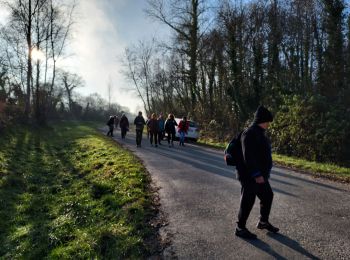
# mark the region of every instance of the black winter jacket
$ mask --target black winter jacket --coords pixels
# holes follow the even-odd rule
[[[265,133],[265,129],[262,128],[256,124],[253,124],[242,133],[241,140],[242,149],[244,161],[244,167],[238,170],[240,180],[250,180],[256,177],[262,176],[267,179],[269,177],[272,166],[271,144],[268,138]]]
[[[178,126],[177,121],[176,123],[175,119],[167,119],[165,123],[165,131],[168,133],[175,133],[176,131],[175,125],[176,126]]]
[[[134,123],[136,126],[136,130],[140,130],[142,131],[144,127],[144,126],[146,123],[143,117],[141,116],[137,116],[134,121]]]

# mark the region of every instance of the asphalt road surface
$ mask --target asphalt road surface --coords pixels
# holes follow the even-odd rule
[[[274,198],[270,218],[271,223],[280,228],[279,234],[272,234],[255,228],[259,215],[259,201],[257,198],[247,224],[248,229],[258,235],[258,240],[250,241],[239,238],[234,235],[235,224],[240,200],[240,185],[235,176],[233,168],[226,166],[223,160],[223,152],[191,144],[181,148],[176,141],[174,148],[169,148],[164,139],[163,144],[157,148],[151,147],[149,142],[144,136],[141,149],[136,147],[135,136],[134,132],[129,132],[126,139],[122,140],[117,130],[114,139],[135,153],[144,163],[151,175],[154,182],[159,188],[161,209],[166,215],[169,224],[161,229],[162,237],[171,239],[171,245],[165,249],[163,255],[165,259],[330,259],[350,259],[350,189],[349,185],[313,178],[307,175],[277,167],[273,167],[270,181],[274,194]]]

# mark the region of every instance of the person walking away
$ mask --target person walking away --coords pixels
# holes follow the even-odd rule
[[[121,131],[121,135],[122,139],[125,139],[126,134],[129,129],[129,123],[128,119],[125,114],[123,114],[120,120],[119,124]]]
[[[107,132],[107,136],[109,136],[113,137],[114,124],[115,120],[115,116],[110,116],[109,120],[108,120],[107,124],[109,128],[109,131]]]
[[[142,135],[144,127],[144,126],[146,123],[142,115],[142,113],[143,112],[139,111],[138,116],[135,118],[134,123],[136,127],[136,141],[137,147],[141,147]]]
[[[161,140],[163,140],[164,134],[164,126],[165,122],[163,118],[163,116],[161,113],[158,118],[158,144],[161,145]]]
[[[167,134],[167,139],[169,147],[173,147],[173,142],[175,138],[176,129],[175,126],[179,126],[178,125],[175,119],[173,114],[169,114],[167,119],[165,123],[165,131]]]
[[[187,119],[187,118],[185,115],[182,120],[179,123],[178,127],[178,131],[180,136],[180,140],[179,145],[185,146],[184,143],[185,136],[187,133],[189,126]]]
[[[270,141],[266,135],[266,131],[273,120],[273,116],[269,110],[262,106],[259,106],[254,115],[254,121],[241,135],[241,142],[243,158],[243,162],[237,165],[238,178],[241,184],[241,197],[237,225],[235,232],[236,236],[248,239],[255,239],[258,237],[246,228],[246,223],[255,201],[256,195],[260,201],[260,219],[257,225],[257,229],[265,229],[276,234],[280,230],[269,223],[269,218],[273,197],[273,192],[270,185],[269,180],[270,173],[272,166],[271,146]]]
[[[148,121],[147,126],[149,127],[150,131],[150,143],[152,147],[153,145],[153,137],[154,139],[154,143],[156,148],[158,145],[157,139],[158,133],[158,127],[159,127],[156,114],[154,113],[153,113],[150,120]]]

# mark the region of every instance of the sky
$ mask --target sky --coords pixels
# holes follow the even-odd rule
[[[75,10],[75,17],[70,39],[66,48],[66,54],[64,58],[60,60],[57,65],[61,68],[70,72],[76,73],[82,77],[84,81],[84,86],[75,90],[85,96],[95,93],[99,94],[108,101],[108,84],[112,85],[112,102],[129,108],[130,112],[135,113],[143,108],[142,102],[136,93],[132,82],[126,79],[122,71],[126,69],[123,67],[122,58],[126,48],[136,44],[140,41],[147,41],[153,38],[158,39],[166,39],[170,35],[169,30],[165,25],[155,22],[144,13],[144,9],[148,6],[146,0],[77,0],[78,5]],[[5,9],[0,8],[0,24],[5,24],[9,14]]]
[[[158,38],[165,38],[169,36],[169,31],[166,26],[151,20],[143,11],[146,7],[146,0],[80,0],[76,10],[77,16],[72,36],[68,48],[73,54],[61,61],[59,65],[69,71],[75,72],[81,76],[85,82],[85,86],[76,90],[83,95],[88,95],[97,92],[108,101],[108,84],[111,83],[112,87],[112,102],[129,108],[132,113],[142,109],[143,107],[141,102],[134,90],[133,83],[127,80],[121,71],[123,70],[122,57],[126,47],[136,44],[141,40],[149,40],[153,37]]]

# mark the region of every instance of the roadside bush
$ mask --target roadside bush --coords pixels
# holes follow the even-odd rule
[[[284,97],[284,103],[280,108],[275,115],[275,119],[271,127],[271,137],[275,151],[282,154],[299,157],[314,161],[335,163],[346,166],[350,166],[350,124],[349,109],[338,105],[334,105],[329,102],[322,96],[304,97],[298,96]]]

